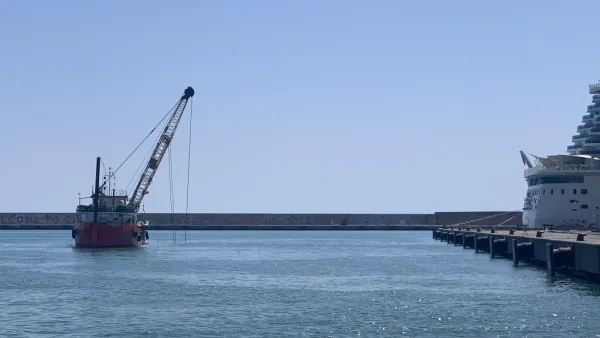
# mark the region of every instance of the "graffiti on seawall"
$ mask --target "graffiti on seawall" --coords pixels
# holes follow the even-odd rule
[[[0,213],[0,225],[27,225],[38,224],[42,225],[46,224],[48,225],[71,224],[75,223],[77,219],[75,214],[71,213]]]
[[[261,217],[263,224],[272,225],[309,225],[318,223],[313,219],[315,218],[310,216],[306,216],[284,215],[279,217],[271,215],[266,215]]]
[[[272,225],[348,225],[387,224],[391,225],[406,224],[414,225],[425,224],[452,224],[481,218],[484,216],[495,215],[499,216],[486,219],[490,225],[502,223],[506,225],[521,224],[521,212],[510,213],[498,211],[489,212],[446,212],[431,214],[269,214],[203,213],[187,214],[150,213],[137,216],[149,221],[153,225]],[[0,226],[9,226],[46,225],[50,226],[65,225],[73,225],[77,220],[76,213],[0,213]]]

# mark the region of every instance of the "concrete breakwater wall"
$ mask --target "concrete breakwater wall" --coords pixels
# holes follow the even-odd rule
[[[187,215],[179,213],[174,214],[164,213],[147,213],[142,216],[150,222],[149,229],[164,229],[181,228],[187,226],[195,228],[242,228],[246,226],[253,228],[260,226],[271,228],[281,227],[283,229],[318,227],[327,227],[364,229],[370,227],[377,228],[390,226],[408,229],[408,226],[441,225],[450,225],[497,215],[478,222],[478,224],[495,225],[508,221],[502,225],[508,226],[521,225],[521,212],[487,211],[483,212],[438,212],[431,214],[285,214],[263,213],[191,213]],[[70,229],[77,220],[75,213],[0,213],[0,229]]]

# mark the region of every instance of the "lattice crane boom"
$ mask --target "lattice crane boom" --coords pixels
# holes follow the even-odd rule
[[[173,138],[178,125],[188,102],[190,98],[194,96],[194,89],[191,87],[187,87],[184,92],[184,93],[178,102],[174,111],[165,127],[163,132],[158,141],[152,155],[149,160],[128,203],[130,207],[134,207],[137,212],[145,195],[148,193],[148,189],[157,170]]]

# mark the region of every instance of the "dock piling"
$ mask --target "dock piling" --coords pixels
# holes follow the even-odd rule
[[[496,255],[505,255],[507,252],[507,246],[508,244],[506,239],[504,238],[493,239],[493,253],[492,258]]]
[[[454,245],[463,245],[464,247],[464,234],[460,233],[455,233],[455,240]]]
[[[475,236],[473,235],[467,235],[465,234],[463,238],[463,248],[474,248],[475,246]]]
[[[456,246],[461,245],[465,248],[473,248],[475,252],[488,252],[491,257],[506,258],[511,258],[515,266],[525,262],[544,265],[549,276],[555,275],[556,271],[583,276],[587,276],[592,280],[600,282],[600,235],[592,232],[558,231],[547,232],[540,230],[530,233],[524,231],[517,234],[515,230],[497,229],[493,232],[489,229],[478,227],[471,230],[444,229],[440,228],[433,231],[432,237],[441,241],[452,243]]]
[[[489,238],[492,236],[479,236],[477,237],[476,238],[476,252],[482,251],[485,252],[490,250],[489,247]]]
[[[546,243],[545,246],[545,256],[547,271],[550,276],[554,276],[555,272],[554,258],[553,247],[553,243]]]
[[[516,267],[518,264],[518,240],[514,238],[511,240],[512,244],[512,255],[513,263]]]

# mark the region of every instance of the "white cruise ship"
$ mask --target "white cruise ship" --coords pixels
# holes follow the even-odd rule
[[[525,199],[522,219],[523,225],[532,228],[540,228],[549,226],[558,227],[577,227],[586,228],[595,227],[600,211],[600,82],[589,86],[589,92],[592,96],[592,104],[587,106],[587,114],[583,115],[582,124],[577,127],[578,134],[572,137],[573,145],[568,146],[567,151],[568,155],[558,155],[543,157],[531,155],[534,164],[522,150],[521,155],[524,164],[528,167],[524,174],[528,187]]]

